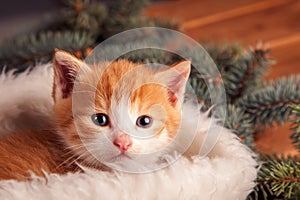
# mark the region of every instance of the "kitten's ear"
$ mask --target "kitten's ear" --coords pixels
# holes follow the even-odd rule
[[[190,73],[191,67],[191,61],[187,60],[174,64],[168,68],[164,71],[159,73],[164,82],[168,88],[169,90],[169,99],[172,105],[176,106],[178,102],[182,103],[184,99],[184,94],[187,81]]]
[[[74,83],[77,73],[82,66],[85,65],[83,62],[72,55],[64,51],[55,49],[55,54],[53,58],[54,80],[53,94],[55,100],[67,98],[72,92]]]

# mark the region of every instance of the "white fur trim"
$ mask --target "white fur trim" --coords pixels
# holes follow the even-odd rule
[[[51,64],[47,64],[45,65],[37,65],[29,74],[29,70],[22,73],[17,76],[13,75],[13,70],[6,74],[4,72],[0,77],[0,90],[1,94],[0,103],[0,137],[5,134],[13,133],[25,130],[37,130],[41,129],[50,123],[52,113],[53,101],[51,96],[52,88],[53,76]]]
[[[237,137],[230,131],[218,125],[207,118],[205,114],[201,114],[198,119],[201,121],[198,133],[199,139],[203,138],[203,134],[210,128],[215,131],[220,133],[219,139],[209,155],[204,157],[196,156],[190,158],[182,157],[170,166],[152,173],[140,174],[131,174],[116,172],[112,173],[108,172],[99,171],[92,169],[84,169],[86,173],[70,173],[65,175],[47,174],[47,181],[34,176],[32,182],[20,182],[12,180],[6,181],[0,181],[0,195],[1,199],[11,199],[15,200],[20,199],[58,199],[62,200],[67,199],[79,200],[88,199],[108,199],[129,200],[136,199],[151,200],[156,199],[169,200],[178,199],[227,200],[245,199],[248,194],[252,191],[257,172],[257,163],[253,158],[253,154],[245,145],[241,144]],[[0,102],[0,132],[10,131],[14,132],[21,129],[15,126],[16,122],[21,123],[20,113],[27,111],[35,117],[46,113],[46,120],[51,114],[52,101],[51,94],[52,71],[49,71],[49,65],[38,66],[30,73],[24,73],[15,78],[11,75],[0,75],[0,93],[8,95],[2,95]],[[190,149],[189,154],[193,155],[199,150],[196,148],[200,141],[196,141]]]

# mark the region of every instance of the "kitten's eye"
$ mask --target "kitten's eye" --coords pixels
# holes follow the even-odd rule
[[[101,126],[105,126],[109,125],[109,118],[106,114],[102,113],[97,113],[99,114],[94,114],[91,116],[92,120],[96,125]]]
[[[136,124],[137,126],[143,128],[147,128],[151,126],[153,121],[153,119],[151,117],[144,115],[142,116],[141,116],[137,119]]]

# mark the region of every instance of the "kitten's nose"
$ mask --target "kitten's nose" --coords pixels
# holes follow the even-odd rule
[[[132,145],[132,141],[129,135],[125,134],[120,134],[122,135],[119,135],[114,139],[113,144],[119,148],[119,149],[123,151],[127,151],[130,147]]]

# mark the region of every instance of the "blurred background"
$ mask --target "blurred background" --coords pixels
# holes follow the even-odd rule
[[[40,23],[41,18],[44,17],[50,16],[55,14],[55,10],[59,9],[62,5],[60,0],[28,0],[24,1],[18,0],[14,0],[4,1],[2,0],[0,8],[0,43],[6,38],[21,32],[29,31]]]
[[[266,43],[272,50],[272,55],[276,58],[277,64],[273,68],[268,78],[279,76],[287,75],[291,72],[300,73],[299,61],[300,63],[299,54],[296,50],[300,43],[300,0],[225,0],[168,0],[166,1],[151,1],[150,5],[145,10],[144,14],[148,16],[157,17],[169,20],[174,20],[180,23],[182,30],[190,36],[199,40],[211,40],[215,42],[228,43],[238,42],[242,45],[255,45],[259,41]],[[50,17],[56,14],[59,9],[63,6],[61,0],[28,0],[24,1],[16,0],[1,2],[0,13],[0,42],[6,38],[17,33],[28,31],[40,24],[41,17]],[[107,4],[110,1],[100,1]],[[285,67],[276,67],[278,66],[287,66]]]

